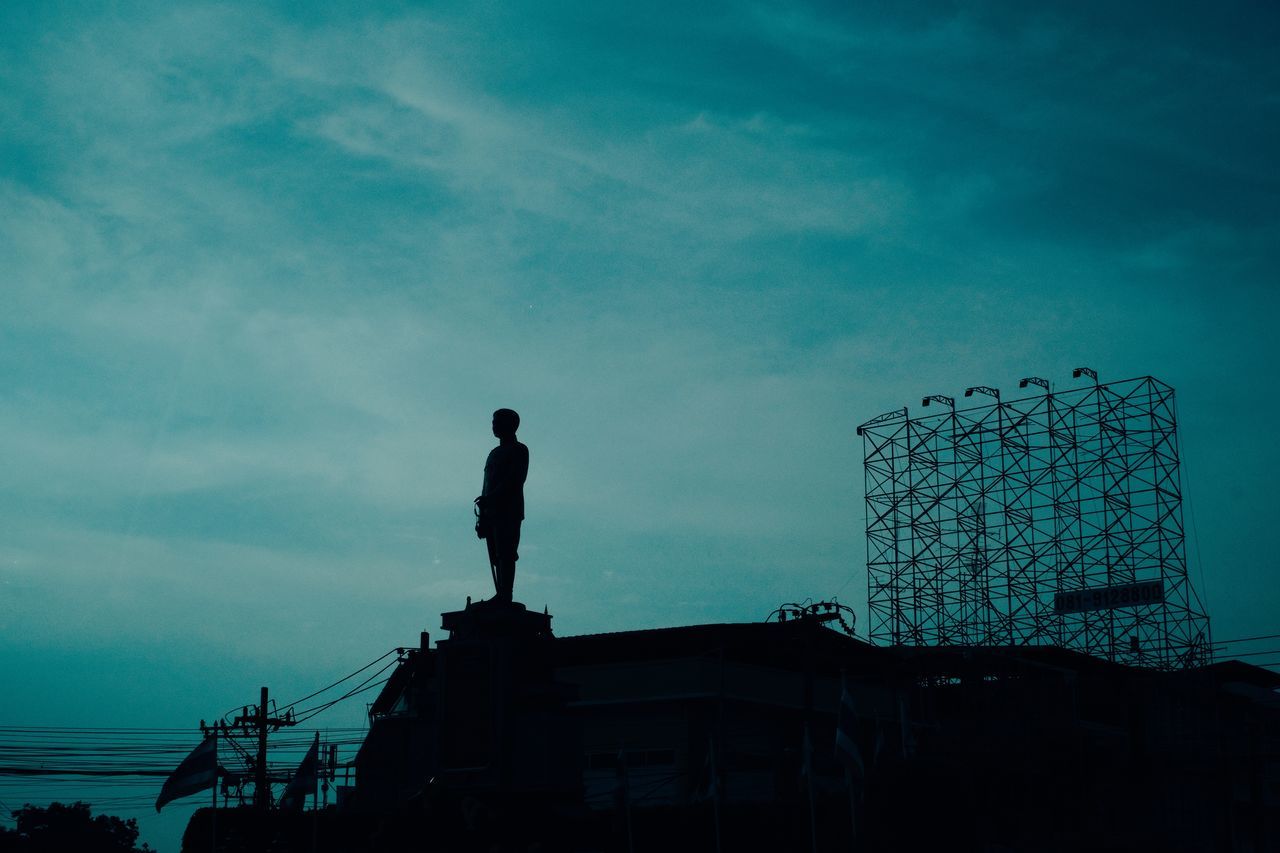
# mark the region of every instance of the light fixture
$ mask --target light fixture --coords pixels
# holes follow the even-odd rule
[[[975,392],[987,395],[993,397],[998,403],[1000,399],[1000,394],[999,390],[988,386],[973,386],[965,389],[964,397],[971,397]]]
[[[907,417],[907,406],[900,409],[882,414],[864,423],[856,429],[856,436],[863,436],[866,428],[884,422]]]

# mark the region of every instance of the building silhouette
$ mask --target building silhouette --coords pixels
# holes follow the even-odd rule
[[[243,817],[276,824],[238,830],[242,839],[272,837],[275,849],[320,850],[854,850],[1051,851],[1110,850],[1263,851],[1280,849],[1280,676],[1236,660],[1177,672],[1140,669],[1053,647],[880,647],[832,630],[813,613],[784,622],[701,625],[567,637],[554,637],[550,616],[513,604],[481,602],[442,616],[446,638],[407,652],[370,709],[370,730],[356,757],[355,784],[339,790],[339,804],[318,814]],[[837,760],[835,739],[844,684],[853,710],[849,729],[861,767]],[[207,809],[189,827],[186,849],[208,849]],[[220,814],[225,849],[235,849],[236,817]]]

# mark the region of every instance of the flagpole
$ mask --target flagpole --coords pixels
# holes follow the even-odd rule
[[[724,647],[722,643],[717,652],[719,675],[716,729],[711,740],[711,761],[713,793],[713,806],[715,826],[716,853],[722,853],[722,837],[720,799],[719,761],[718,746],[724,742],[725,690]]]
[[[211,853],[216,853],[216,836],[217,802],[218,776],[217,769],[218,722],[215,721],[213,728],[214,752],[214,783],[211,789],[212,793],[211,834]]]
[[[625,749],[620,746],[617,756],[617,776],[616,805],[620,808],[625,826],[628,853],[634,853],[634,843],[630,802],[630,784],[626,758]]]
[[[811,834],[811,849],[813,853],[817,853],[816,816],[812,759],[812,743],[809,724],[806,723],[804,740],[806,777],[808,793],[809,811]]]
[[[836,754],[844,763],[844,776],[849,798],[851,837],[851,847],[858,850],[857,804],[865,791],[867,769],[858,746],[857,721],[847,672],[841,669],[841,697],[837,714],[836,737]],[[855,791],[855,782],[859,787]]]
[[[816,816],[814,789],[813,781],[811,777],[808,781],[808,799],[811,834],[811,848],[813,853],[817,853]]]
[[[320,777],[319,770],[319,754],[318,750],[319,742],[319,732],[317,731],[315,735],[315,739],[313,749],[315,749],[317,758],[316,763],[316,771],[312,795],[313,793],[313,812],[312,853],[316,853],[317,846],[318,824],[318,809]]]
[[[721,853],[722,849],[719,777],[718,762],[716,758],[716,748],[717,742],[713,736],[710,745],[709,761],[710,771],[708,784],[712,800],[715,829],[716,853]]]
[[[716,796],[713,800],[713,804],[715,825],[716,853],[721,853],[722,849],[721,830],[721,822],[719,797],[718,792]]]
[[[859,846],[858,844],[856,810],[856,800],[851,769],[846,765],[845,772],[846,785],[848,790],[850,810],[851,836],[851,849],[857,850]]]
[[[632,815],[630,797],[629,775],[624,786],[624,803],[627,837],[628,853],[634,853],[634,842],[632,822]],[[626,772],[624,762],[624,774]]]

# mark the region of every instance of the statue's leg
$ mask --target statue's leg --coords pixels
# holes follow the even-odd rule
[[[508,557],[506,583],[506,592],[509,599],[513,596],[516,564],[519,558],[518,551],[522,520],[516,519],[512,522]]]
[[[497,597],[502,600],[511,601],[513,596],[515,565],[518,558],[518,546],[520,534],[520,521],[517,519],[513,521],[506,520],[496,526],[495,565]]]
[[[491,526],[486,541],[488,555],[491,571],[491,578],[495,588],[495,593],[499,596],[501,595],[502,587],[499,568],[500,562],[500,547],[492,525]]]

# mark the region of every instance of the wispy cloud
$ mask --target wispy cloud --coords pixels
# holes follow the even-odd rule
[[[349,621],[399,635],[486,585],[483,554],[468,528],[492,407],[519,408],[533,455],[523,588],[576,629],[763,615],[782,597],[857,590],[862,553],[857,422],[926,394],[1094,363],[1107,374],[1156,372],[1186,391],[1190,429],[1234,436],[1204,457],[1201,506],[1234,489],[1224,462],[1244,447],[1269,460],[1268,401],[1256,421],[1228,417],[1225,400],[1258,387],[1275,353],[1264,321],[1276,312],[1275,73],[1260,66],[1261,41],[1236,54],[1179,23],[1165,21],[1141,39],[1078,11],[743,7],[682,14],[678,28],[636,10],[543,8],[287,14],[247,6],[186,4],[149,15],[50,15],[41,38],[3,40],[6,156],[0,166],[0,423],[4,614],[13,636],[55,645],[71,621],[118,642],[190,631],[179,613],[203,605],[202,639],[242,653],[264,619],[282,636],[314,637]],[[1207,510],[1203,522],[1239,565],[1262,562],[1268,546],[1239,512]]]

